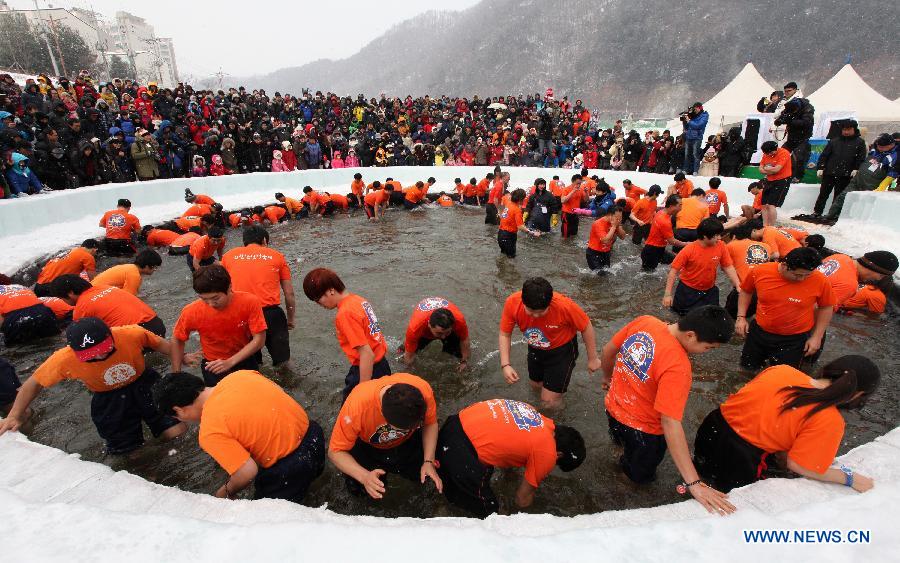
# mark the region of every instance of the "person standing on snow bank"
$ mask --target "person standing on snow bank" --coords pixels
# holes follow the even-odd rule
[[[700,164],[701,158],[701,145],[704,139],[704,134],[709,118],[709,114],[703,108],[702,103],[696,102],[689,111],[681,114],[680,118],[683,123],[685,144],[684,147],[684,163],[683,167],[685,174],[691,175],[696,174]]]

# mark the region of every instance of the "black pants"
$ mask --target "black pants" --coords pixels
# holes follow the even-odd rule
[[[611,252],[600,252],[587,247],[586,252],[586,259],[589,269],[596,271],[604,269],[609,267],[611,262]]]
[[[463,203],[466,205],[478,206],[479,204],[479,199],[475,196],[465,196],[463,199]]]
[[[758,370],[772,365],[785,364],[798,368],[805,358],[804,353],[805,343],[811,333],[807,332],[791,335],[779,335],[765,331],[753,320],[750,325],[742,350],[740,362],[742,367],[749,369]],[[817,356],[812,356],[808,361],[814,362]]]
[[[10,405],[14,402],[21,383],[16,373],[14,366],[0,356],[0,408]]]
[[[105,238],[103,241],[103,245],[104,253],[108,256],[118,257],[119,256],[132,256],[137,252],[131,240],[127,239],[115,239]]]
[[[461,343],[460,338],[455,332],[451,332],[449,336],[442,340],[442,351],[458,358],[462,358]],[[433,339],[423,337],[419,339],[417,346],[417,351],[421,352],[424,348],[437,339]]]
[[[635,483],[645,483],[652,482],[656,477],[656,469],[664,458],[667,446],[664,436],[646,433],[623,424],[618,421],[607,412],[610,436],[615,444],[624,448],[623,455],[619,458],[619,463],[626,476]]]
[[[737,289],[733,288],[726,298],[725,307],[726,311],[730,314],[733,319],[737,319],[738,309],[738,302],[739,294]],[[755,315],[757,303],[757,297],[755,291],[753,294],[745,316],[749,319]]]
[[[263,314],[267,325],[265,346],[271,356],[273,365],[277,366],[290,360],[290,351],[289,334],[286,315],[283,309],[278,305],[263,306]]]
[[[807,163],[811,153],[811,145],[805,140],[798,142],[795,147],[791,148],[788,142],[784,148],[787,148],[791,153],[792,175],[794,179],[802,180],[805,172]]]
[[[691,242],[696,241],[698,237],[696,229],[682,228],[676,228],[674,231],[674,236],[677,240],[685,242]],[[673,248],[676,254],[681,248]]]
[[[420,477],[420,472],[424,457],[421,429],[417,429],[409,438],[397,447],[386,449],[380,449],[358,439],[353,447],[349,452],[358,464],[370,471],[377,468],[383,470],[387,473],[396,474],[412,481],[418,481]],[[359,496],[365,494],[363,486],[350,476],[345,476],[345,480],[350,493]],[[386,482],[386,475],[381,477],[382,482]]]
[[[643,225],[639,225],[635,224],[632,231],[632,242],[637,245],[642,244],[645,239],[649,236],[651,225],[648,223]]]
[[[195,270],[193,264],[193,260],[194,258],[189,252],[186,256],[186,262],[192,274]],[[199,262],[200,266],[205,266],[213,264],[215,262],[215,258],[212,256],[204,259]]]
[[[260,468],[254,481],[254,498],[276,498],[301,503],[311,484],[323,471],[325,463],[327,446],[322,428],[316,421],[310,420],[306,434],[297,448],[268,468]]]
[[[818,215],[822,214],[829,196],[834,191],[834,199],[838,198],[847,186],[851,178],[850,176],[838,176],[824,175],[821,183],[818,197],[814,205],[814,213]]]
[[[538,230],[544,233],[547,233],[551,231],[551,214],[540,211],[539,205],[535,205],[529,217],[527,225],[529,229]]]
[[[493,203],[488,203],[485,207],[485,224],[494,225],[499,225],[500,221],[499,219],[498,210],[497,206]]]
[[[144,443],[142,421],[146,424],[156,438],[169,428],[178,424],[178,420],[160,413],[153,402],[151,390],[153,386],[160,378],[159,374],[151,368],[146,368],[144,372],[133,382],[123,387],[105,392],[94,393],[91,403],[91,416],[100,436],[104,439],[108,454],[124,454],[138,448]]]
[[[342,393],[343,395],[342,404],[345,402],[350,393],[360,383],[360,370],[359,365],[351,365],[351,366],[345,378],[345,386]],[[391,375],[392,371],[385,354],[383,358],[373,364],[371,379],[377,379],[384,376]]]
[[[466,434],[460,422],[458,414],[450,415],[439,432],[436,456],[439,466],[438,472],[443,482],[443,492],[449,502],[482,518],[498,511],[499,503],[490,485],[494,467],[481,462],[473,445]]]
[[[578,214],[562,212],[561,221],[561,233],[563,238],[568,238],[577,236],[578,232],[579,218]]]
[[[642,269],[645,271],[652,271],[656,269],[660,263],[665,264],[670,264],[675,259],[674,255],[666,250],[666,247],[658,247],[645,244],[641,252]]]
[[[206,369],[206,365],[209,361],[204,358],[201,362],[201,372],[206,386],[213,387],[226,376],[234,372],[242,370],[250,370],[257,371],[262,360],[261,353],[257,352],[236,365],[226,372],[218,374],[212,372]]]
[[[566,393],[579,353],[576,336],[563,345],[550,349],[537,348],[529,345],[528,350],[527,361],[529,380],[536,382],[541,382],[543,387],[549,391],[557,393]]]
[[[38,304],[8,312],[4,319],[0,328],[6,346],[12,346],[27,343],[37,339],[58,335],[60,331],[55,315],[43,302]]]
[[[713,487],[723,492],[752,483],[760,479],[767,466],[766,461],[767,453],[749,443],[738,435],[725,420],[720,409],[718,407],[707,415],[697,432],[694,447],[694,464],[699,474]]]
[[[516,258],[517,232],[511,232],[503,230],[498,230],[497,238],[499,247],[502,254],[510,258]]]
[[[162,320],[157,316],[152,319],[143,323],[139,323],[139,326],[153,333],[162,338],[166,338],[166,328]]]
[[[405,209],[409,211],[414,209],[420,206],[422,204],[419,202],[412,202],[408,200],[404,199],[402,203]]]
[[[682,317],[692,310],[707,305],[719,306],[719,289],[717,285],[713,285],[710,289],[704,291],[693,288],[685,284],[680,279],[675,290],[671,310]]]

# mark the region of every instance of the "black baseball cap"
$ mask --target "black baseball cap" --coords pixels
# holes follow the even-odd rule
[[[85,317],[74,322],[67,328],[66,333],[67,344],[74,352],[79,361],[86,362],[98,356],[109,353],[113,348],[114,344],[110,329],[102,320],[96,317]]]

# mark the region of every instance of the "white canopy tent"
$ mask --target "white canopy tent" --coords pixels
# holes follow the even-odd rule
[[[812,94],[807,97],[815,108],[817,116],[820,112],[838,111],[853,111],[859,121],[900,121],[900,103],[890,100],[873,89],[864,81],[850,64],[846,64],[828,81]]]

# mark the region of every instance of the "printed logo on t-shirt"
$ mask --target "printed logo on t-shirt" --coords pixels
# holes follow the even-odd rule
[[[417,306],[418,310],[426,312],[435,310],[441,308],[445,308],[449,306],[449,301],[440,297],[431,297],[421,300]]]
[[[546,349],[550,348],[550,341],[539,328],[529,328],[524,331],[525,340],[527,344],[532,347]]]
[[[375,430],[369,440],[369,443],[376,444],[388,444],[406,437],[411,431],[396,428],[388,424],[383,424]]]
[[[13,284],[8,285],[0,285],[0,295],[13,295],[19,292],[27,290],[24,286]]]
[[[622,364],[629,371],[643,383],[649,378],[649,370],[654,358],[655,343],[652,337],[646,332],[639,332],[631,335],[625,340],[620,348],[619,358]]]
[[[520,430],[529,431],[534,428],[539,428],[543,426],[543,420],[539,412],[529,404],[517,401],[509,400],[504,400],[505,407],[512,417],[513,421]]]
[[[126,223],[126,220],[124,216],[120,214],[114,214],[108,217],[107,223],[107,227],[114,227],[112,228],[124,227]]]
[[[788,239],[792,240],[794,238],[791,233],[785,230],[781,229],[776,229],[778,232]]]
[[[832,259],[828,259],[822,262],[822,263],[817,269],[822,272],[825,276],[829,276],[829,277],[838,271],[840,267],[840,263],[836,260]]]
[[[747,248],[746,255],[746,263],[749,265],[757,265],[767,263],[769,260],[769,256],[765,247],[757,244],[752,244]]]
[[[121,363],[110,367],[106,370],[103,376],[104,382],[109,386],[114,386],[129,381],[136,375],[136,371],[132,365],[125,363]]]
[[[375,336],[379,336],[381,332],[381,329],[377,318],[371,305],[366,301],[362,301],[361,306],[368,320],[370,335]]]
[[[502,219],[506,219],[508,216],[509,212],[508,208],[503,208],[505,209],[501,212],[500,217]]]
[[[708,204],[713,205],[719,203],[719,198],[717,194],[711,192],[706,194],[706,200]]]

